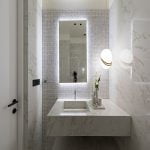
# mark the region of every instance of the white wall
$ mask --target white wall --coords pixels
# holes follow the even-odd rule
[[[150,0],[114,0],[114,1],[110,9],[110,47],[113,53],[113,65],[111,69],[110,78],[110,98],[131,115],[132,115],[132,125],[131,138],[121,139],[117,139],[120,146],[120,150],[148,150],[150,141],[150,115],[149,117],[150,111],[150,85],[148,80],[150,75],[149,68],[150,63],[150,59],[146,59],[146,57],[150,58],[150,42],[149,38],[150,32],[149,26],[148,28],[146,27],[150,25],[150,22],[146,21],[146,23],[143,19],[150,20],[150,10],[149,8],[150,4]],[[133,55],[133,64],[129,65],[122,63],[122,59],[120,59],[120,55],[124,49],[128,49]],[[135,19],[140,19],[140,23],[135,21],[133,27],[133,20],[137,20]],[[135,67],[135,64],[138,64],[138,67]],[[141,76],[141,71],[144,73]],[[134,29],[134,34],[132,33]]]

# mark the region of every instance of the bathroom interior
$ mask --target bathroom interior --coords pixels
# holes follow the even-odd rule
[[[150,8],[150,0],[67,0],[28,0],[24,2],[24,35],[25,41],[24,48],[26,51],[26,73],[28,82],[26,83],[27,97],[24,103],[24,108],[25,112],[24,117],[24,149],[29,150],[149,150],[150,144],[150,72],[149,68],[150,62]]]

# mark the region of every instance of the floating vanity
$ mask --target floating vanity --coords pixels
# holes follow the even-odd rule
[[[104,101],[103,99],[103,104],[105,107],[105,109],[96,109],[98,110],[93,109],[92,102],[91,100],[76,100],[79,102],[72,102],[75,100],[70,100],[58,99],[48,114],[48,136],[130,136],[131,120],[131,116],[121,109],[116,105],[109,100],[105,99]]]

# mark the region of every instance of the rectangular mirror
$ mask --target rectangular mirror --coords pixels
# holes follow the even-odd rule
[[[85,20],[74,20],[72,21],[59,21],[59,82],[62,83],[78,83],[87,82],[87,32],[86,28],[87,30],[86,24],[87,26],[87,21]]]

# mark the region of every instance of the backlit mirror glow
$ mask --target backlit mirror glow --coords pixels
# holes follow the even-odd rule
[[[62,20],[64,21],[59,21],[59,83],[83,83],[87,82],[87,33],[86,20]]]

